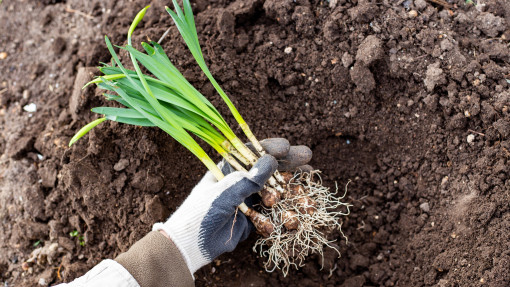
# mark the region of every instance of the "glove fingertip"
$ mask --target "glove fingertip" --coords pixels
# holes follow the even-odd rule
[[[266,152],[272,155],[277,158],[282,158],[286,156],[289,152],[290,148],[290,144],[288,140],[284,138],[270,138],[268,139],[262,140],[260,143]]]
[[[260,158],[252,168],[250,172],[253,178],[252,180],[262,187],[265,183],[272,175],[276,170],[278,166],[278,162],[277,162],[276,158],[269,154],[266,154]]]
[[[299,146],[293,146],[290,148],[289,155],[293,160],[301,162],[304,164],[308,163],[312,158],[313,154],[312,150],[308,147],[303,145]]]

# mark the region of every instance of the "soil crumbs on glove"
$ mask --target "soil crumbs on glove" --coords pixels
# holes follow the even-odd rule
[[[446,1],[457,6],[449,10],[431,1],[308,0],[288,1],[266,0],[208,1],[193,1],[199,35],[209,67],[260,138],[287,137],[291,143],[309,145],[314,153],[312,165],[323,171],[324,184],[333,187],[336,180],[341,188],[350,180],[348,201],[355,206],[342,228],[349,239],[348,244],[335,234],[342,258],[326,253],[323,269],[321,259],[311,256],[304,267],[285,278],[279,273],[263,272],[263,260],[250,250],[256,239],[255,234],[232,253],[224,255],[196,273],[197,286],[508,286],[510,279],[510,194],[509,165],[510,151],[510,66],[510,1],[475,1],[476,7],[463,0]],[[4,1],[0,6],[1,29],[0,34],[0,193],[0,282],[13,286],[41,286],[72,280],[105,258],[114,258],[150,230],[152,223],[163,220],[177,208],[206,169],[192,155],[159,130],[106,122],[70,149],[66,145],[75,132],[94,117],[89,108],[108,104],[94,88],[80,90],[100,61],[110,61],[102,37],[107,34],[115,44],[125,44],[125,34],[136,12],[149,1],[42,1],[28,0],[19,2]],[[230,114],[189,54],[174,25],[163,44],[174,64],[226,115]],[[148,38],[158,40],[172,21],[163,8],[167,1],[151,1],[152,6],[137,32],[136,43]],[[83,238],[83,243],[68,234],[76,230]],[[23,264],[39,251],[39,260]]]

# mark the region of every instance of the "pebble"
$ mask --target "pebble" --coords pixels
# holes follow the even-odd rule
[[[32,113],[37,111],[37,107],[35,103],[31,103],[29,104],[24,106],[23,109],[24,110],[27,112],[28,112]]]
[[[473,143],[474,139],[475,139],[475,135],[471,134],[470,133],[467,137],[467,142],[469,143]]]
[[[23,99],[28,99],[30,96],[30,91],[28,90],[24,90],[22,94]]]
[[[353,57],[347,52],[345,52],[342,57],[341,60],[344,67],[347,68],[352,65],[352,64],[354,61]]]
[[[30,267],[28,263],[29,262],[23,262],[22,265],[22,270],[27,271]]]
[[[1,52],[0,55],[0,60],[3,60],[7,58],[7,53],[5,52]]]
[[[114,165],[114,170],[117,171],[121,171],[125,169],[129,164],[129,160],[127,159],[122,159]]]
[[[414,18],[418,16],[418,12],[416,10],[412,10],[408,12],[408,16],[411,18]]]
[[[430,206],[428,202],[423,202],[425,203],[420,204],[419,208],[423,210],[423,211],[428,213],[430,210]]]
[[[291,47],[287,47],[284,49],[284,53],[289,54],[292,52],[293,48]]]
[[[415,0],[414,3],[414,4],[418,10],[423,10],[427,7],[427,3],[426,0]]]

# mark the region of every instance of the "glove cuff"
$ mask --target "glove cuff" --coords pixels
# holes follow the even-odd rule
[[[161,230],[165,231],[181,253],[192,275],[200,268],[205,265],[211,261],[205,258],[199,248],[199,234],[195,231],[196,232],[189,231],[189,226],[181,226],[178,224],[169,224],[170,222],[164,223],[156,223],[153,227],[153,231],[157,231]]]

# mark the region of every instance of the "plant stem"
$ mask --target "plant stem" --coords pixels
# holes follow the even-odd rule
[[[225,152],[221,154],[227,162],[229,164],[236,170],[239,171],[247,171],[234,157],[226,152]]]
[[[227,140],[226,140],[221,143],[221,146],[231,154],[245,165],[247,166],[250,165],[250,164],[246,158]]]
[[[247,137],[248,139],[252,144],[259,155],[262,156],[266,154],[265,150],[263,148],[260,143],[254,135],[246,122],[242,123],[239,123],[241,128]]]
[[[211,159],[207,157],[208,158],[200,158],[200,159],[202,162],[214,176],[218,181],[219,181],[224,178],[224,176],[221,170]]]
[[[239,138],[236,137],[230,140],[230,141],[235,148],[249,161],[250,165],[253,165],[258,159],[258,157],[248,148],[245,145]]]

